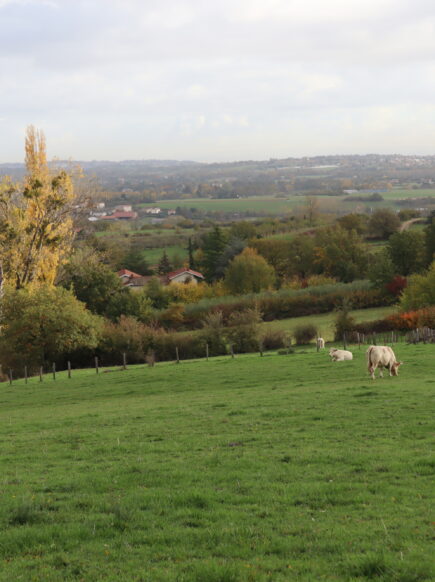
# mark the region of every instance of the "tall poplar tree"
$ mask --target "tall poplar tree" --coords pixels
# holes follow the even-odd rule
[[[43,133],[30,126],[26,133],[25,145],[27,174],[22,184],[15,184],[7,178],[0,185],[0,261],[3,267],[5,281],[18,289],[37,283],[53,284],[59,267],[65,259],[71,248],[74,233],[72,216],[75,199],[71,175],[63,170],[53,173],[49,169],[46,156],[45,138]]]

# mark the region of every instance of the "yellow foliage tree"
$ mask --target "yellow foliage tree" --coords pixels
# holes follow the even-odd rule
[[[27,174],[22,184],[15,184],[9,179],[5,179],[0,185],[0,257],[6,282],[18,289],[37,283],[53,284],[58,270],[71,248],[73,237],[73,213],[75,198],[71,175],[62,170],[52,174],[47,164],[45,138],[43,133],[29,125],[26,134],[25,146]]]

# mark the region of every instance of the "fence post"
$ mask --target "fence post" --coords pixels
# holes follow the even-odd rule
[[[68,370],[68,377],[70,380],[71,376],[71,362],[69,361],[67,362]]]
[[[343,332],[343,347],[345,351],[347,349],[346,336],[346,332]]]
[[[126,370],[127,369],[126,354],[127,353],[123,352],[123,370]]]
[[[94,359],[95,361],[95,366],[96,374],[99,374],[99,365],[98,358],[96,355]]]
[[[316,351],[319,352],[320,348],[319,338],[317,336],[316,343]]]
[[[230,344],[230,353],[232,358],[234,358],[234,353],[233,344]]]
[[[180,363],[179,356],[179,351],[177,346],[175,347],[176,357],[176,363],[178,364]]]
[[[259,348],[260,356],[263,357],[263,344],[260,340],[259,344]]]
[[[357,333],[358,349],[362,348],[361,347],[361,341],[360,334],[358,331]]]
[[[27,366],[24,366],[25,382],[26,385],[28,383],[28,379]]]
[[[206,344],[206,361],[208,361],[209,357],[209,347],[207,342]]]
[[[12,369],[9,369],[9,379],[10,385],[12,385],[13,377]]]
[[[40,366],[39,377],[40,375],[40,382],[44,381],[43,380],[43,368],[44,367]]]
[[[53,380],[56,380],[56,365],[57,364],[53,363],[52,368]]]

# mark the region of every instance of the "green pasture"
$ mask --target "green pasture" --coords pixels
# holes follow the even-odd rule
[[[329,313],[312,315],[273,321],[261,324],[263,329],[268,328],[286,330],[291,336],[298,326],[311,324],[317,328],[321,336],[328,342],[333,341],[335,324],[337,314],[334,311]],[[395,312],[398,308],[394,306],[355,310],[351,312],[351,316],[354,317],[356,323],[360,323],[374,320],[381,319]]]
[[[228,199],[217,199],[197,198],[177,200],[167,200],[158,202],[158,206],[165,209],[178,207],[195,208],[208,212],[249,212],[269,214],[282,214],[290,212],[295,205],[303,204],[305,201],[304,197],[294,197],[290,200],[271,197],[250,197],[252,198]]]
[[[435,345],[395,346],[397,357],[404,361],[399,377],[370,380],[366,370],[363,350],[356,349],[354,361],[331,363],[326,351],[317,354],[313,348],[290,355],[250,355],[156,365],[153,369],[138,365],[128,370],[74,371],[70,381],[63,372],[55,381],[50,377],[0,385],[1,493],[0,581],[74,582],[245,582],[324,581],[428,582],[435,579],[433,556],[434,526],[433,506],[433,406]]]

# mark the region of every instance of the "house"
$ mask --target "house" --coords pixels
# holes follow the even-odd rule
[[[137,212],[132,212],[128,211],[128,212],[115,211],[114,213],[102,217],[103,220],[132,220],[137,218],[138,216]]]
[[[196,284],[205,280],[204,276],[199,272],[191,269],[181,268],[165,275],[167,282],[166,284],[177,283],[194,283]]]
[[[119,205],[115,207],[115,212],[132,212],[132,205]]]
[[[145,208],[144,210],[146,214],[156,215],[162,213],[161,208],[155,207],[148,207],[150,208]]]
[[[121,278],[123,283],[126,284],[132,280],[132,279],[141,278],[142,276],[127,269],[122,269],[116,273]]]

